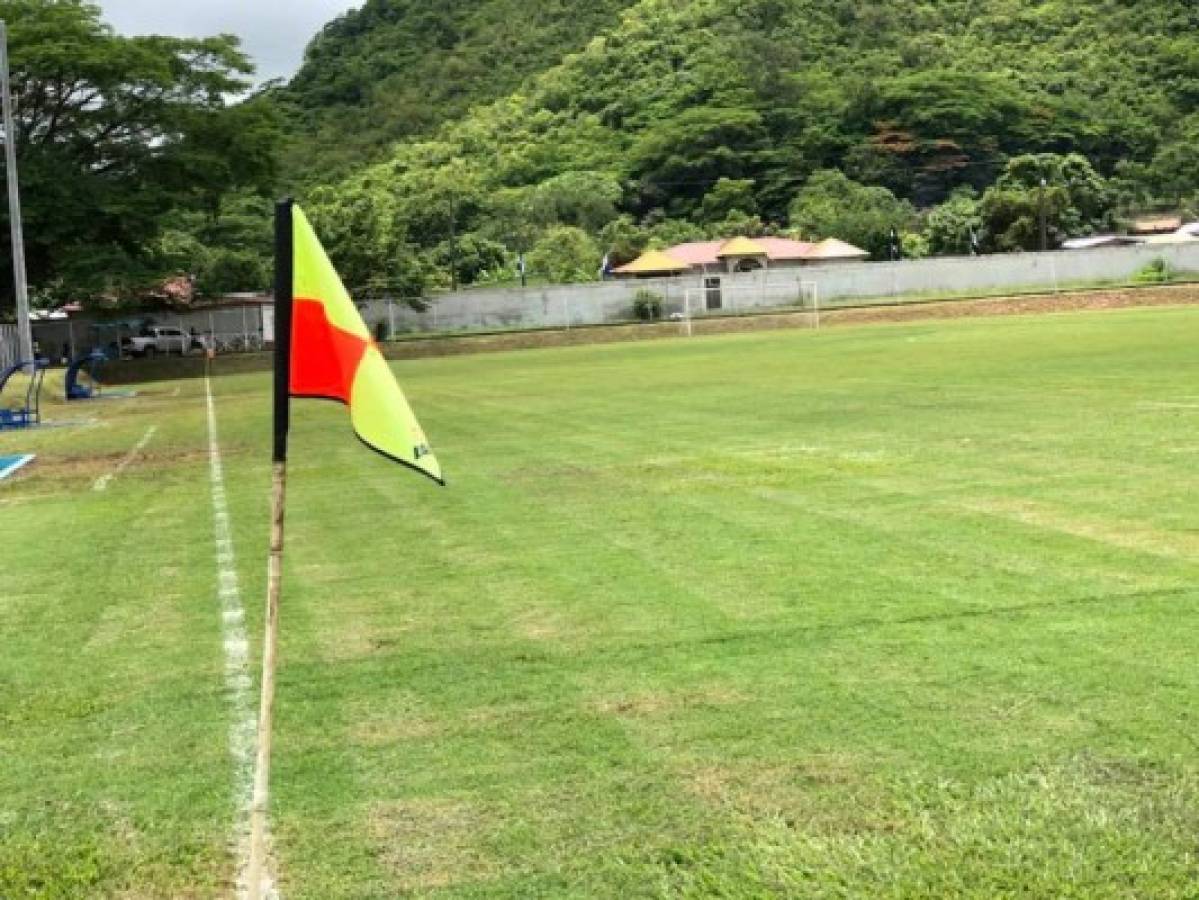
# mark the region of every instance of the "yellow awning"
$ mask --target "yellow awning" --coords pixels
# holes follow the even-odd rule
[[[688,270],[690,266],[661,251],[648,251],[636,260],[615,270],[617,274],[645,275],[650,274],[670,274]]]
[[[767,251],[765,247],[746,237],[737,237],[730,240],[722,246],[718,254],[718,258],[768,256]]]

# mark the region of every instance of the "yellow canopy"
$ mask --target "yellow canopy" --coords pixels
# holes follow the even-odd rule
[[[747,237],[737,237],[730,240],[722,246],[718,254],[718,258],[764,256],[768,255],[766,248]]]
[[[654,274],[668,274],[686,271],[691,267],[687,264],[663,252],[655,250],[647,252],[636,260],[615,270],[617,274],[643,275]]]

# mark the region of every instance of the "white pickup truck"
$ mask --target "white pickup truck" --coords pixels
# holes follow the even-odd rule
[[[209,345],[209,339],[204,335],[185,331],[177,327],[159,326],[150,326],[142,329],[139,335],[123,339],[121,346],[123,352],[135,356],[151,358],[159,354],[183,354],[193,351],[205,351]]]

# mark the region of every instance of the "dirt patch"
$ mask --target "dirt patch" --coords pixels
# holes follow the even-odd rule
[[[436,798],[388,802],[375,805],[370,814],[369,831],[380,852],[380,861],[394,876],[400,889],[417,891],[439,889],[492,877],[500,871],[500,865],[479,847],[477,836],[486,830],[486,820],[477,807],[461,800]]]
[[[84,479],[90,480],[114,472],[129,455],[129,450],[118,450],[113,452],[84,455],[62,455],[47,453],[39,455],[37,462],[37,473],[44,481]],[[141,472],[167,472],[191,466],[208,465],[208,450],[181,450],[175,451],[162,451],[142,450],[133,457],[127,468],[130,474]]]
[[[647,718],[674,714],[684,710],[732,706],[746,702],[749,698],[741,692],[724,685],[708,685],[681,692],[662,692],[648,691],[599,699],[593,703],[593,708],[600,713],[626,718]]]
[[[683,773],[682,782],[689,793],[707,806],[718,807],[736,816],[755,821],[767,819],[814,831],[893,831],[898,825],[880,812],[885,809],[877,784],[867,775],[862,758],[846,754],[826,753],[797,758],[793,763],[735,767],[710,765],[696,767]]]
[[[956,504],[962,508],[977,513],[1002,517],[1029,526],[1101,543],[1127,550],[1162,557],[1185,560],[1194,559],[1199,552],[1199,540],[1192,535],[1166,532],[1138,522],[1123,521],[1119,522],[1082,519],[1028,500],[993,498],[976,498]]]
[[[964,301],[947,301],[880,307],[870,307],[833,311],[822,317],[822,323],[836,325],[891,321],[906,321],[931,318],[957,318],[989,316],[1031,315],[1064,312],[1199,304],[1199,285],[1182,285],[1149,289],[1129,288],[1044,295],[993,298]]]
[[[359,720],[350,729],[351,737],[357,745],[369,747],[382,747],[415,740],[424,740],[440,736],[446,732],[441,722],[407,712],[400,711],[389,717],[376,716]]]

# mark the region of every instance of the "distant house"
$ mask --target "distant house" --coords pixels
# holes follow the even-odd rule
[[[1182,217],[1177,215],[1161,215],[1138,218],[1132,224],[1130,232],[1135,235],[1155,235],[1175,233],[1185,225]]]
[[[1146,233],[1138,235],[1102,235],[1070,239],[1062,243],[1062,250],[1079,250],[1136,245],[1165,245],[1190,243],[1199,239],[1199,223],[1192,223],[1188,225],[1181,225],[1176,230],[1158,233]]]
[[[843,241],[831,238],[817,243],[811,243],[775,237],[749,238],[740,236],[727,240],[682,243],[661,251],[651,251],[629,264],[616,269],[614,273],[617,277],[635,278],[660,277],[689,273],[715,274],[757,271],[767,269],[792,268],[816,264],[863,261],[869,257],[867,252]]]
[[[1145,242],[1142,238],[1126,235],[1101,235],[1070,239],[1063,242],[1062,250],[1081,250],[1132,245],[1138,245]]]

